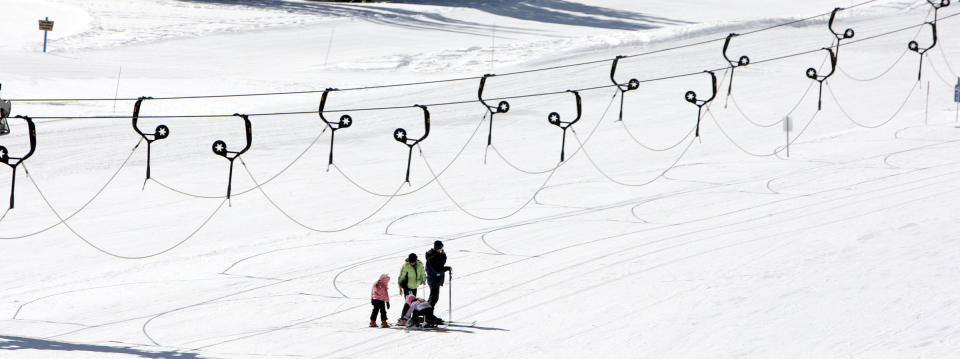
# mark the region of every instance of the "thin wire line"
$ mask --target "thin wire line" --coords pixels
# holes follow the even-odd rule
[[[332,230],[318,229],[308,225],[296,219],[274,201],[272,198],[257,181],[253,174],[241,157],[238,157],[245,171],[255,186],[269,203],[283,215],[294,223],[303,228],[314,232],[325,233],[332,233],[345,231],[360,225],[372,218],[379,213],[393,200],[403,187],[403,183],[399,186],[393,195],[389,197],[375,210],[358,221],[347,226]]]
[[[105,189],[110,185],[120,172],[128,163],[134,154],[136,150],[143,141],[142,137],[133,147],[128,155],[121,164],[95,194],[78,209],[64,219],[60,219],[60,221],[42,229],[28,234],[9,237],[0,237],[0,240],[9,240],[26,238],[46,232],[54,228],[77,215],[81,212],[102,194]],[[26,171],[26,165],[24,164],[25,173]],[[4,218],[7,214],[5,211]]]
[[[130,116],[104,116],[33,116],[34,119],[128,119]],[[234,114],[211,114],[209,115],[165,115],[139,116],[139,118],[209,118],[230,117]],[[872,36],[850,41],[843,45],[849,45],[878,38],[925,25],[925,23],[900,28]],[[819,52],[823,48],[819,48],[751,62],[755,64],[772,62]],[[354,112],[405,109],[412,106],[389,106],[365,108],[326,110],[323,112]],[[705,71],[696,71],[640,80],[639,83],[651,83],[701,74]],[[489,101],[494,101],[555,95],[568,92],[566,90],[511,96],[489,99]],[[312,114],[317,111],[291,111],[286,112],[252,113],[248,116],[276,116]],[[473,103],[478,100],[463,100],[428,104],[424,106],[433,107],[459,105]],[[576,90],[582,92],[619,86],[614,84],[609,84],[576,89]],[[960,15],[960,12],[940,18],[940,22]],[[720,71],[728,69],[728,67],[720,67],[709,71]]]
[[[332,167],[338,172],[350,183],[362,191],[374,196],[383,197],[400,197],[410,195],[418,192],[434,182],[438,178],[435,177],[416,189],[402,193],[386,194],[376,192],[362,185],[352,177],[347,175],[340,167],[335,164]],[[440,171],[439,175],[442,175],[458,160],[475,137],[485,120],[488,112],[484,110],[484,114],[471,135],[449,163]]]
[[[709,109],[705,112],[709,115],[720,131],[734,146],[747,155],[755,157],[772,157],[785,150],[786,146],[777,146],[774,151],[768,154],[760,154],[752,152],[744,148],[738,143],[725,131],[711,111]],[[789,141],[789,145],[793,145],[807,130],[810,127],[821,111],[816,111],[814,114],[804,127],[793,139]]]
[[[282,175],[295,164],[300,161],[305,154],[315,145],[325,132],[327,128],[325,127],[320,132],[306,148],[281,170],[266,180],[260,185],[266,185]],[[217,199],[226,198],[226,195],[216,195],[212,196],[208,195],[201,195],[192,193],[172,187],[154,178],[150,178],[149,180],[170,191],[189,197],[205,199]],[[240,196],[256,190],[256,186],[233,194],[231,197]]]
[[[559,169],[572,160],[584,147],[580,147],[565,161],[559,163],[551,170],[537,190],[520,206],[507,214],[495,217],[486,217],[475,214],[461,205],[450,193],[438,178],[436,182],[444,194],[457,209],[469,216],[480,220],[489,221],[493,221],[505,219],[513,217],[532,204],[536,203],[536,197],[538,193],[544,189]],[[614,102],[616,97],[614,95],[600,119],[593,128],[588,136],[587,141],[594,135]],[[429,171],[434,177],[438,177],[430,164],[428,159],[424,156],[424,162]]]
[[[904,100],[897,110],[887,120],[883,121],[876,125],[866,125],[852,118],[843,107],[840,100],[837,97],[829,84],[826,86],[831,96],[841,113],[852,123],[860,127],[872,129],[882,127],[896,118],[902,111],[918,88],[921,83],[920,81],[916,81]]]
[[[66,221],[56,210],[43,192],[26,169],[24,164],[27,177],[36,189],[45,203],[66,228],[78,238],[89,246],[104,254],[115,258],[133,260],[145,259],[158,256],[174,250],[192,238],[202,229],[206,226],[209,222],[219,211],[227,201],[225,198],[202,223],[186,237],[172,246],[160,251],[148,255],[138,256],[128,256],[116,254],[106,250],[98,246],[80,234],[73,228]]]

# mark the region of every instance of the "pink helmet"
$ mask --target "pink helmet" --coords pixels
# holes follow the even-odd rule
[[[413,295],[411,294],[406,297],[406,303],[409,304],[410,304],[417,298]]]

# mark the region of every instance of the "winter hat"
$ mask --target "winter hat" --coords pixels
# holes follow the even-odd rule
[[[416,262],[418,258],[416,254],[415,253],[411,253],[408,255],[407,262],[415,263]]]
[[[408,305],[415,301],[416,297],[413,295],[411,294],[406,297],[406,302]]]
[[[434,249],[439,249],[443,248],[443,244],[442,241],[438,240],[434,242]]]

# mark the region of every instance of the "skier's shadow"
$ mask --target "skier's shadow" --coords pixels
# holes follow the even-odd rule
[[[9,351],[22,350],[40,350],[74,352],[109,353],[126,354],[143,358],[160,359],[167,359],[171,358],[184,359],[202,359],[204,358],[194,353],[173,351],[160,351],[156,352],[144,351],[128,347],[120,347],[72,343],[14,336],[0,336],[0,351],[9,350]]]

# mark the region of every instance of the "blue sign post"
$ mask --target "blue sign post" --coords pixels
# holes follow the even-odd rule
[[[44,20],[39,20],[39,30],[43,31],[44,35],[43,52],[46,53],[47,43],[47,35],[48,31],[52,31],[53,29],[54,22],[49,20],[46,16]]]

